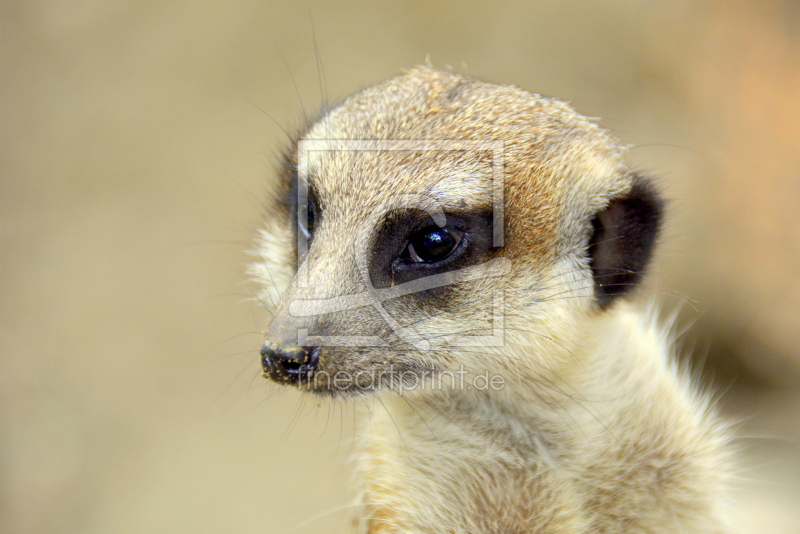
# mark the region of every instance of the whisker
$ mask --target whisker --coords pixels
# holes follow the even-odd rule
[[[261,107],[253,102],[245,99],[246,102],[254,107],[265,115],[276,126],[281,130],[290,142],[294,140],[292,137],[283,125]]]
[[[306,127],[310,126],[309,125],[309,118],[304,105],[302,99],[300,92],[295,79],[287,61],[285,57],[279,44],[276,42],[275,44],[288,73],[297,96],[301,109],[305,123]]]
[[[326,114],[328,110],[328,103],[327,86],[325,78],[324,68],[318,46],[314,24],[314,22],[310,7],[309,6],[308,12],[311,25],[314,48],[316,60],[318,80],[320,87],[320,93],[324,105],[323,109]]]
[[[440,445],[439,441],[426,420],[422,417],[414,406],[412,406],[411,402],[407,399],[400,393],[392,389],[389,390],[393,392],[400,398],[413,410],[416,415],[424,424],[436,442]]]
[[[288,531],[287,530],[287,534],[290,534],[308,526],[314,522],[325,517],[337,512],[351,508],[364,506],[359,502],[350,504],[337,507],[333,509],[320,514],[302,523]]]

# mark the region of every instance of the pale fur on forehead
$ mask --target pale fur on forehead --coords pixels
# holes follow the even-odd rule
[[[492,191],[492,162],[485,151],[467,152],[439,151],[381,151],[356,150],[352,151],[319,151],[309,158],[309,179],[322,209],[333,215],[343,215],[343,211],[361,211],[365,208],[372,211],[388,211],[388,206],[402,201],[402,196],[417,196],[420,206],[413,206],[414,202],[408,202],[408,207],[435,208],[461,210],[491,209]]]

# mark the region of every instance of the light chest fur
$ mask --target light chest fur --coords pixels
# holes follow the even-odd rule
[[[587,323],[585,343],[575,354],[576,363],[568,376],[539,376],[539,385],[532,387],[514,382],[501,394],[449,397],[410,404],[392,395],[382,399],[388,410],[371,409],[371,421],[362,438],[360,474],[367,506],[362,532],[542,533],[720,533],[733,531],[728,523],[729,503],[726,498],[730,459],[725,450],[729,429],[715,420],[706,400],[692,391],[688,377],[679,372],[669,351],[670,340],[655,322],[654,317],[623,304],[610,315]]]

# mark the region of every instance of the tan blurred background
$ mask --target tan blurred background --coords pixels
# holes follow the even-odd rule
[[[565,99],[632,146],[629,160],[635,167],[658,177],[672,202],[672,220],[653,287],[669,310],[682,306],[682,324],[695,324],[681,339],[718,390],[725,413],[742,420],[742,482],[736,508],[746,532],[800,533],[800,17],[800,1],[523,1],[303,3],[260,1],[3,0],[0,9],[0,532],[16,533],[333,532],[345,524],[353,407],[316,405],[289,392],[273,393],[258,376],[257,350],[264,314],[248,298],[244,253],[259,219],[259,199],[287,136],[302,124],[301,104],[310,115],[322,104],[314,34],[330,101],[430,59],[435,66]]]

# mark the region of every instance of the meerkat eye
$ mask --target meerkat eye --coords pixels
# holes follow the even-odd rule
[[[407,252],[408,256],[412,262],[421,263],[429,263],[441,261],[449,256],[457,246],[461,238],[460,234],[453,230],[434,226],[430,226],[418,232],[411,237],[407,246]]]
[[[307,205],[306,216],[304,220],[300,220],[298,226],[300,230],[305,236],[306,238],[310,238],[313,236],[315,225],[315,219],[316,211],[312,202],[308,201]]]
[[[435,274],[456,270],[481,263],[492,257],[492,212],[448,213],[446,222],[440,227],[432,217],[421,210],[398,210],[387,215],[374,232],[369,257],[369,275],[374,288],[385,288]],[[317,212],[318,222],[324,218],[324,212]]]

